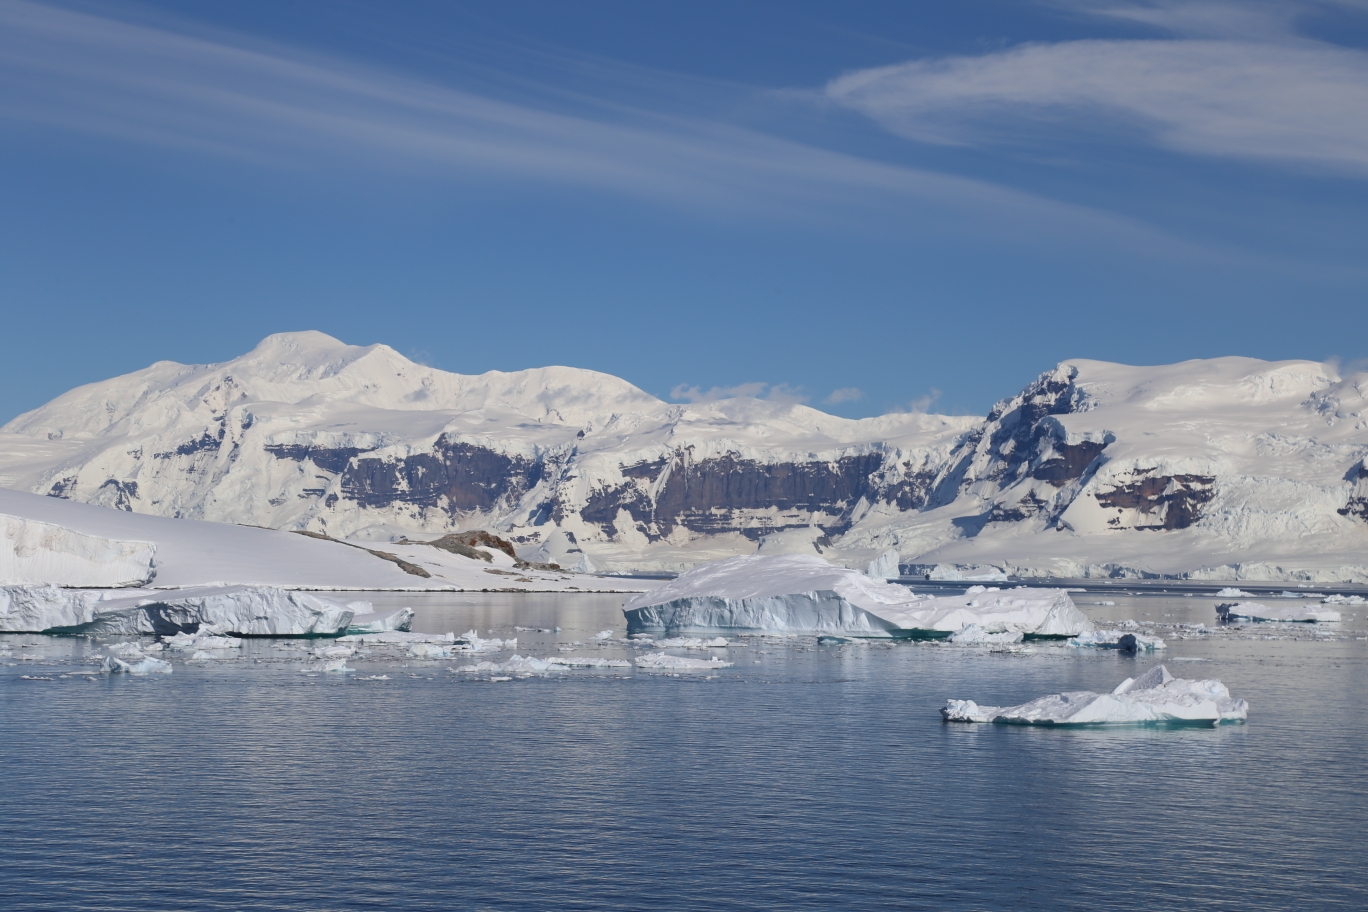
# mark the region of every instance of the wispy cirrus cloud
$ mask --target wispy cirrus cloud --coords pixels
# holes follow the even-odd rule
[[[704,118],[679,116],[623,104],[579,105],[575,110],[511,102],[334,58],[325,58],[221,35],[210,38],[21,0],[0,3],[0,120],[36,124],[81,135],[238,159],[268,167],[317,173],[414,174],[439,181],[534,182],[604,191],[695,211],[865,226],[875,217],[942,233],[959,231],[1035,245],[1047,234],[1189,257],[1194,247],[1137,220],[954,174],[901,166]]]
[[[1111,133],[1183,153],[1253,160],[1287,166],[1323,168],[1368,177],[1368,53],[1299,37],[1293,30],[1296,9],[1289,4],[1198,2],[1123,3],[1080,2],[1059,4],[1087,14],[1142,23],[1170,31],[1175,37],[1024,44],[991,54],[932,58],[845,74],[826,86],[827,98],[865,113],[891,131],[922,142],[955,145],[1002,145],[1054,141],[1074,133]]]

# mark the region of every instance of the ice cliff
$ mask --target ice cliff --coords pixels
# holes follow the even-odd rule
[[[337,636],[345,633],[358,607],[369,603],[346,605],[306,592],[293,592],[269,587],[225,586],[124,594],[61,589],[51,586],[0,586],[0,632],[58,633],[92,635],[170,635],[182,632],[240,636]]]
[[[80,533],[60,525],[0,513],[0,584],[49,583],[65,586],[113,588],[142,585],[151,581],[154,576],[155,545],[149,542],[118,540]]]

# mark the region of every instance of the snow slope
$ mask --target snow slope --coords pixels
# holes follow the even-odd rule
[[[652,583],[527,570],[514,570],[513,559],[494,551],[489,562],[460,556],[426,545],[385,545],[386,553],[403,552],[428,573],[426,577],[415,575],[365,548],[268,529],[144,515],[0,488],[0,534],[15,526],[22,533],[41,526],[60,531],[51,534],[60,541],[134,543],[134,556],[155,550],[155,575],[150,584],[160,588],[201,586],[222,583],[301,589],[412,590],[434,589],[544,591],[640,591]],[[128,585],[128,581],[113,582],[131,564],[118,547],[100,553],[108,562],[89,561],[90,573],[62,551],[62,561],[52,561],[37,577],[16,581],[74,586]],[[17,550],[14,539],[0,539],[0,554]],[[101,573],[109,579],[91,581]],[[142,566],[134,559],[132,569]]]
[[[903,413],[851,422],[799,405],[744,398],[681,405],[665,403],[613,376],[565,367],[465,376],[414,364],[386,346],[350,347],[318,332],[273,335],[240,359],[214,365],[156,364],[142,371],[78,388],[0,428],[0,485],[139,513],[311,531],[364,543],[489,528],[513,540],[526,560],[554,556],[594,570],[677,570],[746,552],[818,554],[849,567],[864,569],[891,550],[905,571],[987,567],[1029,577],[1184,575],[1211,579],[1368,581],[1368,373],[1342,377],[1327,363],[1226,358],[1144,368],[1078,359],[1060,364],[980,419]]]

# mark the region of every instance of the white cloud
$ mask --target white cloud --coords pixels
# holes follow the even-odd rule
[[[928,393],[909,402],[909,411],[916,413],[926,413],[941,397],[942,391],[938,389],[932,388]]]
[[[1227,4],[1093,4],[1081,4],[1096,13],[1149,21],[1177,31],[1235,32],[1237,37],[1070,41],[1050,44],[1029,44],[982,56],[936,58],[850,73],[829,83],[826,96],[866,114],[894,132],[924,142],[944,144],[998,144],[1057,139],[1074,131],[1118,131],[1128,138],[1138,133],[1159,146],[1186,153],[1326,168],[1368,176],[1368,53],[1300,38],[1278,30],[1280,5],[1256,5],[1243,12]]]
[[[865,394],[862,390],[852,387],[838,388],[826,397],[825,402],[833,405],[857,401],[863,398]]]
[[[678,385],[671,390],[670,395],[671,399],[693,403],[704,403],[737,398],[761,398],[785,404],[802,404],[808,400],[798,389],[785,384],[772,385],[764,382],[752,382],[729,387],[715,387],[705,390],[696,385],[691,386],[683,384]]]

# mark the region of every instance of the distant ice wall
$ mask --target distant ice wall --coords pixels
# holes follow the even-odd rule
[[[58,525],[0,513],[0,583],[17,584],[50,584],[67,587],[123,587],[145,585],[155,576],[155,545],[148,542],[115,540],[80,533]]]

